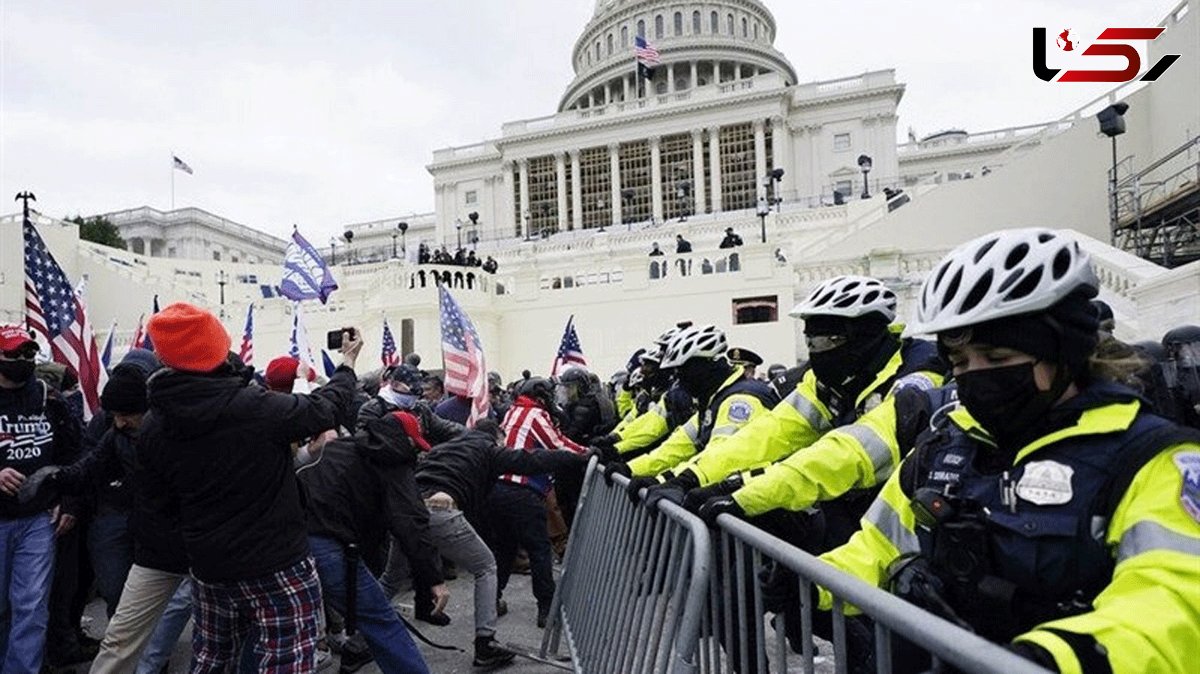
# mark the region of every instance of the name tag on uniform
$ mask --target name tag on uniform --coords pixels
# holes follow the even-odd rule
[[[1035,505],[1060,505],[1070,502],[1073,497],[1072,479],[1074,468],[1054,461],[1037,461],[1027,464],[1015,490],[1018,497]]]

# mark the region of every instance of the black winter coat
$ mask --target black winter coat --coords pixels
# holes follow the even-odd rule
[[[143,422],[138,445],[139,472],[134,480],[147,508],[178,518],[193,575],[201,581],[220,582],[251,579],[270,574],[298,563],[308,554],[306,523],[293,466],[292,445],[336,426],[351,405],[357,381],[353,370],[340,366],[327,384],[308,396],[276,393],[250,385],[241,376],[220,374],[202,375],[163,370],[149,379],[150,410]]]
[[[463,425],[437,416],[430,405],[422,400],[416,400],[412,408],[405,410],[415,414],[419,419],[423,435],[430,444],[434,445],[451,440],[463,434],[467,429]],[[382,418],[386,415],[401,409],[377,395],[361,406],[359,410],[356,428],[361,431],[370,420]]]
[[[443,491],[453,498],[461,511],[471,519],[480,514],[476,511],[486,500],[491,488],[501,474],[539,475],[586,464],[587,457],[572,452],[549,450],[512,450],[496,444],[494,437],[485,432],[472,430],[454,440],[436,446],[422,458],[417,468],[416,481],[423,492]]]
[[[78,456],[81,434],[80,424],[60,395],[36,377],[32,377],[19,389],[0,389],[0,468],[13,468],[27,477],[42,467],[73,462]],[[22,505],[15,496],[0,494],[0,519],[11,519],[29,516],[50,509],[58,499],[53,490],[47,490]],[[80,505],[78,499],[67,499],[62,502],[64,513],[78,514]]]
[[[429,517],[414,476],[417,451],[399,427],[382,421],[370,421],[365,429],[350,437],[331,441],[326,445],[318,462],[299,471],[298,475],[305,498],[309,534],[331,538],[344,544],[357,543],[365,559],[380,553],[386,533],[391,533],[409,561],[416,587],[430,587],[442,582],[436,551],[429,533]]]

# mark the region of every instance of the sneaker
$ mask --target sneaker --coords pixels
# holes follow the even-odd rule
[[[473,665],[479,667],[495,667],[508,664],[514,660],[516,654],[504,648],[492,637],[476,637],[474,647],[474,654]]]
[[[421,611],[415,613],[415,618],[420,621],[434,625],[439,627],[451,624],[451,617],[442,611],[436,612],[427,612]]]
[[[369,663],[373,661],[373,656],[368,649],[358,650],[348,645],[344,648],[340,658],[339,674],[349,674],[357,671]]]
[[[538,607],[537,620],[537,628],[545,628],[546,626],[550,611],[550,606]]]
[[[498,599],[496,603],[496,609],[498,617],[506,615],[508,612],[508,607],[506,601],[502,599]]]

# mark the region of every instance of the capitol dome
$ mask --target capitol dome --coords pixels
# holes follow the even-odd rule
[[[594,15],[576,42],[572,54],[575,78],[567,88],[559,104],[559,110],[583,109],[638,98],[633,51],[634,37],[640,34],[659,51],[662,65],[656,69],[652,81],[643,84],[642,96],[681,93],[712,83],[718,84],[769,73],[780,73],[786,85],[796,84],[797,78],[793,65],[773,46],[777,22],[760,0],[717,0],[686,2],[662,0],[597,0]]]

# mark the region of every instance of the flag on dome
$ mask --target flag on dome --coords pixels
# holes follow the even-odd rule
[[[383,324],[382,348],[381,353],[382,366],[387,367],[391,367],[399,364],[399,359],[397,354],[395,341],[386,317]]]
[[[469,398],[473,401],[467,425],[472,428],[476,421],[487,417],[490,411],[489,391],[483,347],[476,328],[445,287],[439,285],[442,345],[444,366],[444,385],[446,392]]]
[[[177,156],[173,156],[173,168],[179,170],[183,171],[190,175],[194,174],[193,169],[185,162]]]
[[[284,261],[283,278],[280,288],[280,295],[297,302],[310,299],[319,299],[324,304],[332,292],[338,289],[338,284],[334,279],[331,271],[317,250],[297,230],[293,231],[292,242],[288,245]]]
[[[659,51],[642,36],[635,36],[634,52],[639,74],[645,79],[652,79],[655,67],[661,64]]]
[[[99,409],[100,394],[108,375],[102,366],[93,330],[87,316],[86,307],[80,295],[75,292],[63,271],[28,218],[23,222],[26,323],[40,340],[48,344],[53,360],[75,369],[83,396],[85,421]]]
[[[253,304],[249,304],[242,340],[239,351],[239,357],[246,366],[251,367],[254,355],[253,342]]]
[[[582,351],[579,339],[573,323],[573,314],[569,319],[563,334],[559,348],[551,370],[551,377],[556,376],[563,370],[573,365],[587,368],[587,361]]]

